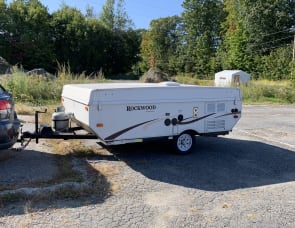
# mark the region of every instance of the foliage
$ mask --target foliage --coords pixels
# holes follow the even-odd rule
[[[54,59],[54,54],[52,40],[50,37],[50,16],[48,13],[46,8],[37,0],[24,1],[20,0],[17,0],[10,3],[8,8],[2,0],[1,7],[1,15],[3,9],[4,13],[2,17],[6,17],[3,23],[0,46],[1,54],[4,57],[12,64],[16,64],[21,63],[26,68],[30,69],[34,67],[37,68],[42,67],[50,70],[52,69],[51,64]]]
[[[178,49],[180,45],[182,32],[182,22],[181,18],[177,16],[173,16],[154,20],[150,24],[150,29],[144,32],[141,45],[141,55],[143,62],[143,70],[146,70],[150,67],[156,67],[163,70],[164,68],[168,74],[173,75],[177,74],[178,56],[179,56]]]
[[[77,73],[95,74],[97,72],[102,71],[108,75],[130,72],[132,68],[139,60],[138,56],[141,39],[141,33],[136,30],[131,30],[132,22],[128,17],[124,8],[124,0],[119,0],[114,11],[114,22],[113,27],[106,26],[106,21],[95,17],[91,8],[88,8],[85,16],[75,8],[62,4],[61,8],[49,15],[46,7],[42,5],[39,0],[16,0],[7,5],[4,0],[0,0],[0,53],[7,61],[14,65],[21,65],[26,69],[30,70],[34,68],[44,68],[48,71],[55,73],[58,67],[58,63],[70,65],[72,72]]]
[[[256,52],[259,48],[259,52],[266,55],[270,53],[274,48],[281,47],[287,44],[290,44],[294,37],[293,31],[289,30],[294,26],[295,12],[294,10],[295,6],[295,1],[283,0],[278,1],[268,0],[259,0],[255,1],[251,0],[244,0],[243,9],[242,13],[244,26],[248,34],[247,39],[248,44],[247,48],[249,52]]]
[[[221,23],[224,19],[223,5],[222,1],[216,0],[185,0],[183,3],[184,10],[183,13],[183,18],[185,25],[185,33],[184,37],[186,48],[185,46],[183,55],[189,56],[189,61],[186,62],[186,70],[189,70],[189,72],[193,72],[200,77],[204,77],[208,78],[210,71],[211,73],[210,65],[211,59],[215,57],[220,37],[221,29]]]
[[[291,45],[294,38],[293,30],[293,26],[295,22],[295,1],[290,1],[284,0],[280,1],[264,0],[255,1],[249,0],[224,0],[227,16],[226,20],[222,23],[224,31],[224,38],[219,51],[220,58],[221,56],[223,68],[230,69],[239,69],[247,71],[251,73],[255,79],[260,78],[265,78],[273,80],[285,79],[289,78],[290,70],[288,66],[290,63],[292,50],[287,47]]]
[[[221,49],[218,55],[222,54],[224,58],[223,58],[222,62],[223,68],[228,69],[242,69],[247,70],[243,65],[247,56],[245,53],[246,47],[246,38],[247,36],[244,27],[241,12],[243,8],[242,0],[225,0],[225,6],[224,10],[227,12],[227,16],[226,20],[222,22],[222,26],[224,31],[223,42],[221,45]]]
[[[74,8],[69,7],[65,5],[60,9],[52,14],[52,20],[51,24],[53,29],[53,38],[55,41],[55,51],[58,58],[57,59],[58,62],[64,63],[68,62],[72,67],[73,72],[81,72],[84,70],[82,65],[80,63],[80,58],[77,57],[81,55],[80,51],[83,51],[84,46],[84,42],[86,30],[86,22],[81,12]]]
[[[115,6],[115,0],[107,0],[105,4],[102,9],[103,10],[100,16],[100,19],[103,24],[108,28],[112,30],[114,29],[115,25]]]
[[[260,71],[260,78],[262,78],[272,80],[282,80],[291,79],[291,74],[289,64],[290,64],[290,60],[292,57],[292,51],[290,47],[285,47],[287,48],[279,48],[273,51],[268,55],[262,57],[262,62],[260,65],[262,69]]]
[[[109,29],[113,31],[115,30],[119,30],[124,31],[129,30],[133,27],[133,23],[129,18],[125,10],[125,4],[124,0],[117,0],[117,5],[115,0],[106,0],[106,2],[104,6],[103,7],[102,12],[100,15],[100,19],[104,26]]]

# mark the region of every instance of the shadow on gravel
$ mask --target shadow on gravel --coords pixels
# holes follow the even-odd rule
[[[0,155],[0,216],[23,214],[48,209],[71,207],[78,207],[91,204],[103,203],[107,197],[111,195],[110,184],[105,176],[91,166],[87,161],[86,157],[77,157],[59,155],[31,150],[20,151],[10,150],[1,150]],[[103,156],[97,155],[96,159],[105,160],[113,159],[113,155],[107,156]]]
[[[151,179],[167,183],[181,186],[209,191],[224,191],[282,183],[295,181],[295,152],[291,151],[264,143],[253,141],[238,140],[225,138],[214,138],[198,137],[195,149],[192,153],[184,156],[169,154],[170,150],[168,145],[157,145],[140,147],[140,146],[122,150],[116,150],[115,154],[120,159],[124,161],[133,169],[141,173]]]

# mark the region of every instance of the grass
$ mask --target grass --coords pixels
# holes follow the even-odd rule
[[[57,76],[46,77],[35,75],[28,76],[24,72],[19,69],[14,68],[12,75],[8,77],[2,78],[0,82],[3,86],[13,94],[15,99],[17,103],[23,103],[30,104],[34,106],[38,106],[46,104],[55,104],[60,100],[61,96],[62,89],[64,84],[83,83],[94,83],[101,82],[105,81],[104,75],[100,72],[87,76],[84,74],[75,74],[71,73],[69,69],[65,66],[60,66]]]
[[[279,81],[257,80],[251,80],[247,85],[243,85],[240,87],[242,91],[243,99],[243,104],[291,104],[295,103],[295,81]],[[199,80],[195,78],[178,76],[174,79],[181,83],[199,85],[206,86],[210,86],[214,85],[214,80]]]
[[[172,79],[180,83],[185,84],[197,85],[204,86],[212,86],[214,85],[214,81],[212,80],[201,80],[197,78],[193,77],[185,76],[177,76]]]
[[[293,82],[289,81],[267,81],[263,80],[265,81],[251,81],[248,85],[244,85],[241,87],[243,95],[243,99],[244,103],[249,104],[265,103],[276,104],[291,104],[295,103],[295,85]]]

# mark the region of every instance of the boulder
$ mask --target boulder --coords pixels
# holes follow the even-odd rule
[[[167,75],[159,70],[160,69],[155,68],[151,68],[141,77],[141,81],[145,82],[146,83],[157,83],[165,81],[169,81],[169,79]]]
[[[55,76],[46,71],[45,69],[41,68],[38,68],[31,70],[25,73],[30,76],[39,76],[44,77],[44,80],[45,78],[48,82],[48,80],[52,80],[55,79]]]

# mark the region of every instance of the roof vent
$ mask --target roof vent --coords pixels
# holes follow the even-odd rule
[[[180,86],[180,84],[176,82],[170,81],[164,81],[166,82],[161,82],[158,84],[165,86]]]

